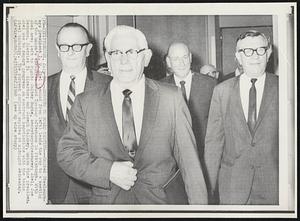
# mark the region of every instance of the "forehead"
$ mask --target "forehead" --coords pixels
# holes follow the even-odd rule
[[[190,52],[189,51],[186,45],[182,44],[174,44],[176,45],[172,45],[169,50],[169,53],[167,53],[171,56],[181,56],[186,55]]]
[[[267,42],[266,39],[265,39],[261,36],[257,36],[253,37],[249,36],[239,41],[238,42],[237,44],[238,48],[254,48],[263,47],[267,46]]]
[[[60,32],[58,36],[58,43],[62,44],[65,43],[69,44],[80,43],[85,43],[89,40],[88,39],[85,32],[80,28],[78,27],[66,27],[68,28],[63,28]]]
[[[123,33],[116,33],[111,40],[111,44],[110,46],[111,50],[118,50],[125,51],[129,49],[139,49],[138,42],[138,40],[136,36],[132,33],[127,33],[121,34]]]

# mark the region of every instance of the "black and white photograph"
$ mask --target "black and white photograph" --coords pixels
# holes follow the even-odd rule
[[[7,217],[210,217],[295,217],[297,204],[296,177],[296,92],[297,88],[296,49],[296,3],[269,3],[118,4],[6,4],[4,9],[7,19],[4,29],[7,44],[3,49],[5,57],[4,76],[6,135],[4,162],[6,170],[3,211]]]

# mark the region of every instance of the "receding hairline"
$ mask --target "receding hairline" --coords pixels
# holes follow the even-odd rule
[[[79,29],[85,38],[86,38],[87,42],[90,42],[89,35],[87,31],[84,27],[80,25],[75,25],[77,26],[62,26],[57,33],[56,39],[56,43],[58,43],[58,41],[59,37],[64,30],[69,29]]]
[[[104,44],[105,50],[110,50],[112,41],[115,37],[115,36],[119,36],[126,35],[130,36],[130,35],[134,37],[137,43],[138,47],[146,47],[144,48],[148,49],[148,43],[144,33],[137,29],[130,26],[123,25],[119,25],[112,29],[105,38],[104,40]]]
[[[167,55],[169,55],[171,50],[177,47],[180,47],[185,48],[188,53],[189,54],[190,54],[190,50],[189,48],[185,43],[181,42],[174,42],[170,44],[168,48]]]

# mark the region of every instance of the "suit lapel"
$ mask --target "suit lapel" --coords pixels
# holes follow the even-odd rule
[[[155,124],[159,100],[158,88],[157,87],[152,81],[146,78],[145,85],[145,91],[144,108],[142,126],[141,134],[140,138],[139,147],[138,147],[135,159],[137,161],[140,157],[148,141],[151,136],[151,133]]]
[[[56,103],[55,102],[55,107],[57,114],[58,117],[60,122],[64,125],[65,128],[67,124],[63,114],[62,105],[61,107],[60,91],[60,81],[61,73],[60,71],[57,82],[56,84],[58,84],[53,88],[56,88],[56,90],[54,95]]]
[[[87,69],[87,75],[85,83],[84,91],[85,91],[90,88],[92,88],[94,83],[93,79],[93,75],[91,70],[89,69]]]
[[[273,97],[275,93],[274,88],[275,90],[276,86],[275,84],[272,84],[269,74],[266,74],[266,76],[264,88],[263,95],[259,112],[256,124],[254,130],[254,134],[262,120],[264,116],[267,111],[267,109],[272,100],[272,96]]]
[[[190,95],[188,103],[189,108],[191,105],[193,99],[197,100],[197,97],[202,93],[198,93],[198,89],[199,89],[203,88],[202,83],[202,81],[198,81],[196,75],[195,77],[195,72],[192,77],[191,87],[190,91]]]
[[[103,98],[104,99],[100,99],[100,107],[99,109],[101,113],[100,116],[102,116],[103,122],[104,123],[106,124],[106,127],[110,132],[113,138],[123,153],[130,158],[123,145],[118,128],[117,127],[116,120],[115,120],[113,108],[111,99],[110,84],[107,84],[105,89],[104,90],[104,94],[99,96]]]
[[[238,118],[238,121],[241,122],[241,126],[244,131],[244,134],[246,134],[251,137],[250,131],[249,130],[248,125],[245,118],[242,106],[240,94],[240,77],[237,77],[235,80],[233,87],[233,90],[230,96],[231,96],[232,102],[230,106],[231,110],[229,110],[231,114],[232,118]]]

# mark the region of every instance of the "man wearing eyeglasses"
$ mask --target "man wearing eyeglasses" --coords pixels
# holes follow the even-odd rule
[[[90,204],[174,204],[179,202],[171,200],[179,196],[176,190],[168,191],[168,187],[173,184],[174,179],[180,171],[183,175],[185,188],[188,198],[188,204],[207,204],[207,192],[206,187],[197,153],[195,139],[191,127],[191,118],[186,104],[178,88],[145,78],[143,71],[150,61],[152,53],[148,46],[146,38],[142,32],[132,27],[126,26],[117,26],[111,30],[105,39],[106,59],[113,78],[110,84],[105,88],[99,88],[78,96],[75,100],[70,116],[70,123],[58,146],[58,162],[65,172],[78,179],[92,185],[92,196],[90,200]]]
[[[98,87],[102,84],[107,83],[111,80],[111,77],[92,71],[86,67],[86,60],[89,55],[92,45],[89,40],[89,36],[87,30],[79,24],[75,23],[69,23],[60,28],[57,34],[56,45],[58,55],[61,61],[62,71],[48,77],[48,173],[48,196],[49,202],[56,204],[69,203],[82,204],[87,203],[91,193],[90,187],[83,183],[70,177],[61,170],[57,163],[56,155],[58,142],[62,135],[69,121],[69,112],[76,96],[81,93],[94,87]]]
[[[236,57],[244,70],[243,74],[219,84],[214,90],[209,116],[207,132],[205,142],[205,161],[207,166],[210,183],[210,192],[216,191],[217,186],[217,181],[220,199],[220,204],[271,205],[275,205],[279,204],[278,155],[279,148],[278,139],[278,76],[265,72],[267,63],[272,51],[271,45],[268,39],[264,34],[253,30],[241,34],[237,40],[236,53]]]

